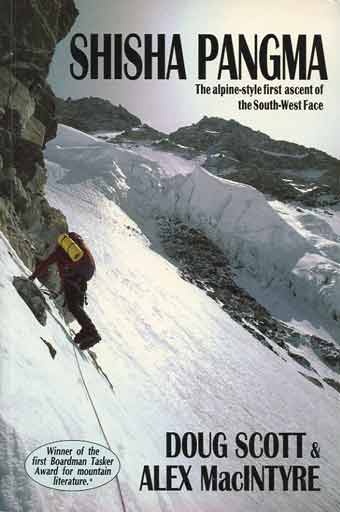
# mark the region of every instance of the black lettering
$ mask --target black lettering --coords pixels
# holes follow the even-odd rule
[[[153,483],[149,466],[144,466],[143,470],[140,484],[139,488],[140,492],[142,490],[144,486],[148,489],[146,490],[153,490]]]
[[[179,469],[183,480],[179,490],[181,490],[184,484],[186,490],[192,491],[192,487],[189,478],[189,474],[191,470],[191,466],[190,465],[187,469],[187,471],[184,466],[179,466]]]
[[[282,78],[285,79],[288,77],[291,79],[295,79],[297,69],[299,64],[299,73],[298,77],[301,81],[306,79],[306,64],[307,40],[306,35],[302,34],[298,36],[297,44],[295,54],[293,50],[291,36],[284,33],[283,38],[283,68],[282,72],[283,74]],[[286,72],[287,69],[288,67],[288,76]]]
[[[238,433],[235,440],[236,444],[238,447],[235,451],[237,457],[241,458],[245,458],[247,456],[248,452],[247,438],[247,434],[243,432],[239,432],[241,433]],[[244,438],[244,441],[241,439]]]
[[[262,41],[260,48],[260,65],[261,71],[264,77],[268,80],[280,79],[280,55],[271,55],[268,59],[268,55],[269,51],[268,48],[270,41],[274,41],[275,49],[279,48],[279,42],[277,37],[273,34],[267,34]],[[268,66],[268,60],[272,61],[273,65],[273,70],[271,74],[269,73]]]
[[[236,62],[234,51],[233,43],[231,34],[225,34],[224,38],[221,56],[219,67],[218,75],[218,79],[221,79],[222,71],[225,70],[229,70],[229,74],[231,79],[239,79],[237,71]],[[225,65],[224,60],[226,54],[227,58],[227,62]]]
[[[213,449],[214,455],[218,458],[224,458],[228,457],[228,452],[227,439],[225,434],[221,432],[219,432],[214,436],[213,443]],[[219,442],[221,437],[224,442]],[[210,449],[209,455],[211,454],[211,450]]]
[[[325,59],[323,47],[322,39],[321,35],[315,35],[314,37],[309,69],[308,72],[308,79],[310,79],[313,71],[319,71],[320,79],[323,80],[327,80],[328,76]],[[316,56],[316,64],[313,63]]]
[[[264,452],[266,457],[270,458],[274,458],[278,455],[279,449],[280,448],[278,436],[275,433],[271,432],[267,434],[266,433],[264,440]]]
[[[179,34],[174,34],[173,36],[168,65],[166,79],[169,79],[171,71],[176,70],[178,71],[178,75],[179,79],[186,79],[186,72],[183,53],[181,41],[181,38]],[[174,59],[174,63],[172,62]]]
[[[122,79],[122,69],[123,65],[122,60],[122,34],[115,34],[114,40],[115,44],[114,51],[114,78],[117,79]]]
[[[199,34],[198,39],[198,79],[201,80],[206,79],[206,63],[213,60],[217,57],[218,53],[218,42],[217,38],[213,35],[209,34]],[[207,51],[207,43],[208,39],[210,42],[210,51],[208,55]]]
[[[81,41],[84,48],[87,48],[87,39],[84,34],[78,33],[72,37],[70,46],[71,54],[74,60],[81,66],[82,70],[81,74],[77,74],[75,70],[75,65],[72,63],[70,67],[71,76],[77,80],[83,80],[87,75],[89,66],[88,61],[87,55],[78,47],[79,41]]]
[[[124,46],[125,54],[127,59],[135,68],[135,74],[129,72],[129,63],[124,64],[124,70],[126,77],[132,80],[136,80],[141,76],[143,69],[143,62],[141,57],[136,49],[131,46],[132,41],[135,40],[139,49],[142,45],[141,40],[138,34],[133,33],[127,36],[125,40]]]
[[[217,466],[215,465],[211,466],[207,466],[203,465],[205,466],[201,466],[201,490],[211,490],[216,491],[217,489],[218,477]]]
[[[316,474],[315,473],[316,470],[320,469],[320,466],[309,466],[308,469],[308,490],[311,491],[321,491],[321,488],[315,486],[314,481],[319,479],[319,476]]]
[[[166,435],[166,457],[176,457],[180,454],[181,446],[181,440],[179,435],[175,432],[167,432]]]
[[[246,40],[245,36],[241,33],[239,36],[239,78],[242,79],[242,57],[246,65],[249,74],[252,79],[258,79],[258,37],[259,36],[255,35],[255,40],[254,57],[253,57]]]
[[[145,34],[145,64],[144,79],[152,79],[152,59],[156,57],[157,61],[158,79],[165,79],[165,34],[158,34],[157,39],[157,50],[153,51],[152,48],[152,41],[153,37],[152,34]]]
[[[103,79],[112,79],[111,68],[111,63],[112,59],[111,52],[112,43],[111,38],[111,34],[103,34],[103,51],[99,51],[98,46],[98,34],[91,34],[91,79],[98,79],[98,75],[99,59],[101,56],[104,60],[104,64]]]

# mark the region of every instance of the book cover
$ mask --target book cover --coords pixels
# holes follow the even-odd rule
[[[1,355],[0,512],[92,511],[230,512],[333,512],[340,509],[339,375],[340,367],[340,152],[337,130],[339,116],[338,91],[340,80],[338,54],[340,9],[338,1],[245,0],[165,1],[1,0],[0,11],[0,347]]]

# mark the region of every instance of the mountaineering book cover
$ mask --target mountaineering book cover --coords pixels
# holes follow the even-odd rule
[[[1,0],[0,5],[0,439],[0,512],[275,512],[334,512],[340,509],[340,150],[338,138],[340,68],[338,62],[340,7],[339,0],[191,0],[166,2],[162,0]]]

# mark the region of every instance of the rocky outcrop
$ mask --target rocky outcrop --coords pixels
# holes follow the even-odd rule
[[[333,342],[325,340],[316,336],[311,336],[311,345],[314,351],[320,358],[325,364],[335,371],[340,372],[340,350]]]
[[[319,150],[284,141],[273,140],[268,135],[251,129],[233,120],[226,120],[214,117],[205,117],[197,123],[180,129],[169,135],[167,144],[163,141],[157,146],[161,149],[172,150],[177,147],[177,151],[184,153],[190,157],[199,155],[205,158],[204,167],[214,174],[222,177],[251,185],[262,192],[284,201],[297,201],[308,206],[321,206],[333,204],[340,200],[340,161]]]
[[[324,387],[321,381],[320,381],[316,378],[309,375],[302,373],[304,372],[299,372],[301,376],[302,375],[305,378],[310,382],[317,386],[317,387],[322,388]]]
[[[42,337],[40,337],[40,338],[47,348],[52,359],[55,359],[55,357],[57,353],[56,349],[53,346],[50,342],[46,340]]]
[[[50,309],[45,298],[35,284],[31,281],[25,278],[21,277],[13,277],[13,284],[19,294],[38,320],[42,325],[46,325],[47,319],[47,313]]]
[[[323,381],[334,389],[339,393],[340,393],[340,382],[335,380],[331,378],[324,378]]]
[[[184,224],[178,219],[159,217],[159,231],[164,252],[179,269],[184,279],[205,291],[205,293],[218,303],[223,310],[262,344],[280,357],[286,360],[286,356],[292,358],[297,364],[313,373],[318,374],[310,362],[301,352],[301,347],[306,346],[310,347],[323,363],[335,372],[340,373],[340,351],[333,343],[318,337],[305,334],[296,331],[286,324],[272,317],[269,311],[259,303],[246,291],[237,284],[233,277],[233,269],[223,252],[217,247],[202,233]],[[313,376],[304,376],[316,384]]]
[[[141,125],[141,120],[137,117],[129,113],[125,108],[120,105],[116,106],[109,101],[101,98],[93,97],[88,98],[74,99],[70,98],[66,100],[58,98],[56,104],[56,110],[58,122],[88,133],[92,133],[100,131],[117,132],[126,130]]]
[[[142,125],[135,127],[126,130],[122,133],[107,142],[118,143],[127,143],[140,142],[145,144],[157,141],[159,141],[165,137],[166,137],[166,134],[155,129],[146,124],[142,124]]]
[[[78,13],[72,0],[22,0],[14,2],[10,0],[2,0],[0,7],[0,208],[0,227],[28,266],[32,266],[34,257],[32,252],[42,255],[58,233],[67,229],[65,217],[57,210],[50,208],[44,196],[44,187],[46,180],[46,171],[43,158],[42,150],[46,142],[55,136],[57,127],[55,112],[55,99],[52,91],[46,81],[50,65],[56,45],[70,30]]]

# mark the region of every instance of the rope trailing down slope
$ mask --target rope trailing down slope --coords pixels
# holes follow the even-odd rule
[[[110,444],[99,416],[94,402],[92,398],[85,380],[77,354],[77,350],[74,345],[74,352],[77,365],[80,376],[87,396],[89,401],[91,405],[104,439],[107,447],[109,449],[112,451]],[[127,511],[123,495],[118,475],[115,478],[119,494],[123,512],[127,512]]]

